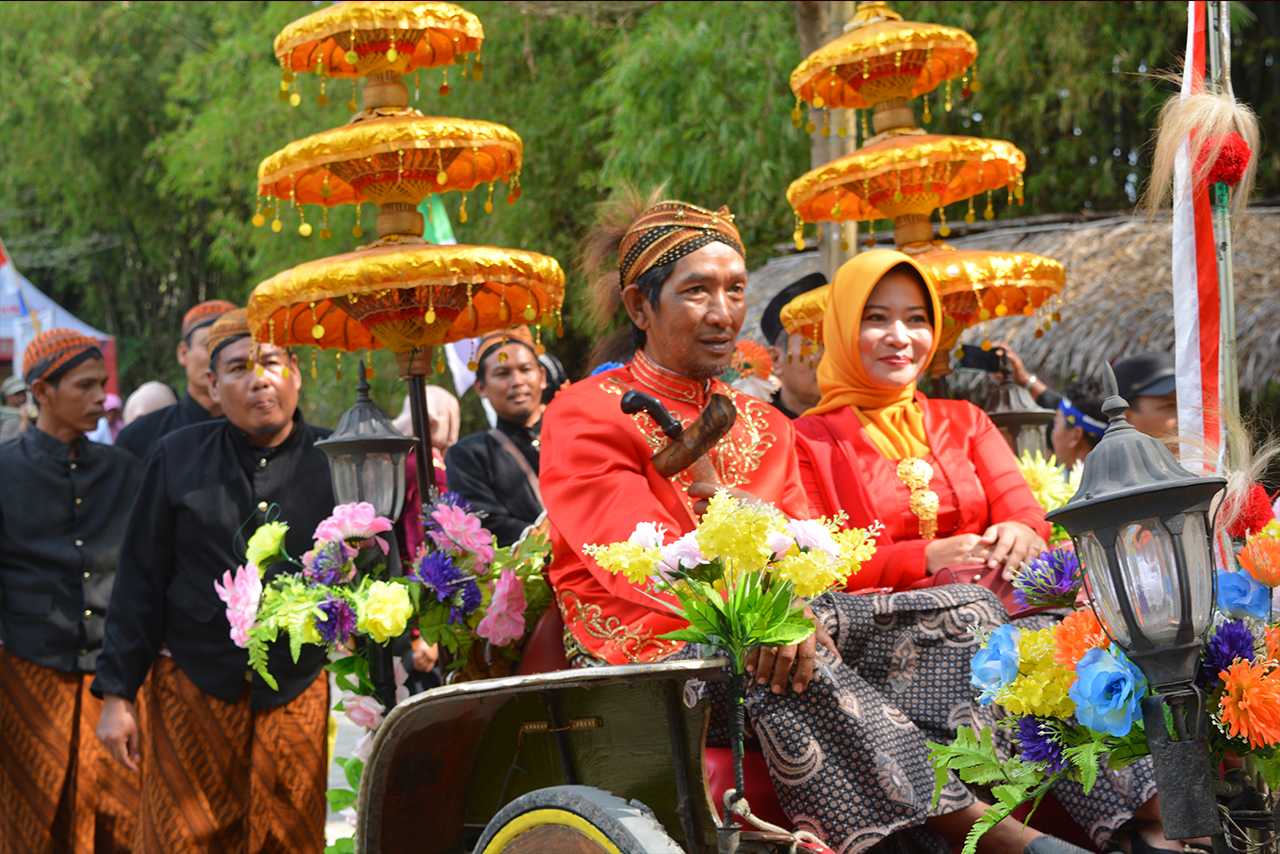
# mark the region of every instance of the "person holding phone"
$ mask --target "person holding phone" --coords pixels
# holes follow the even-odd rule
[[[824,355],[818,367],[819,403],[796,421],[802,477],[811,500],[824,515],[847,514],[850,525],[884,524],[875,554],[849,582],[849,590],[934,591],[938,595],[977,583],[996,591],[1009,606],[1009,580],[1044,549],[1049,527],[1005,440],[985,413],[968,401],[928,399],[915,386],[934,358],[943,317],[935,287],[924,268],[906,254],[884,248],[861,252],[837,271],[823,325]],[[1144,808],[1149,815],[1156,789],[1149,764],[1137,763],[1121,771],[1103,774],[1088,797],[1076,784],[1058,784],[1054,795],[1103,851],[1114,834]],[[1044,614],[1022,617],[1022,625],[1038,628],[1056,618]],[[1156,842],[1164,839],[1157,826],[1142,828],[1141,838]]]

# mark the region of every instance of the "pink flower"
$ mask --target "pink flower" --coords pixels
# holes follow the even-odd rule
[[[385,556],[389,548],[386,541],[375,535],[392,530],[392,522],[384,517],[378,516],[373,505],[367,502],[359,502],[335,506],[331,515],[318,525],[313,536],[313,540],[355,540],[363,542],[371,539],[375,541]]]
[[[393,659],[393,675],[395,686],[395,700],[397,704],[408,698],[409,692],[407,685],[408,676],[408,672],[399,656]]]
[[[768,535],[767,540],[767,544],[773,554],[773,558],[780,561],[791,549],[796,543],[792,536],[784,532],[772,531]]]
[[[660,549],[662,557],[658,565],[659,572],[668,577],[679,569],[692,570],[706,561],[697,542],[696,533],[690,532]]]
[[[491,534],[483,527],[479,518],[459,507],[443,503],[436,506],[430,516],[434,523],[429,532],[436,545],[443,550],[467,552],[474,556],[476,564],[475,568],[478,572],[492,561],[494,554]]]
[[[258,568],[252,564],[246,564],[236,569],[234,578],[230,570],[224,572],[221,584],[214,582],[215,591],[221,600],[227,605],[226,616],[230,625],[230,637],[238,647],[246,648],[248,644],[248,635],[255,622],[262,591],[262,585]]]
[[[368,730],[375,730],[382,722],[385,710],[381,703],[375,698],[368,696],[350,694],[345,696],[342,701],[346,716],[355,724]]]
[[[496,646],[505,646],[518,640],[523,636],[525,628],[524,610],[527,606],[522,583],[514,571],[508,569],[503,571],[495,585],[493,597],[485,616],[477,626],[476,633]]]
[[[366,732],[357,743],[353,751],[353,757],[363,762],[367,763],[370,756],[374,736],[372,732]],[[348,816],[349,819],[354,816],[354,812],[345,809],[344,813],[351,812],[352,816]],[[351,825],[354,829],[356,825],[354,821],[350,821]]]
[[[662,548],[665,536],[665,527],[653,522],[640,522],[629,537],[628,541],[646,548]]]
[[[822,551],[833,557],[838,557],[840,549],[827,526],[818,520],[793,520],[788,521],[788,530],[800,548]]]

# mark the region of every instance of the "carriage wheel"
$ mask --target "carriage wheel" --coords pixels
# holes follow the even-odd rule
[[[683,854],[683,850],[670,838],[649,809],[638,802],[628,802],[601,789],[585,786],[555,786],[536,790],[521,796],[507,805],[490,820],[474,850],[475,854],[620,854]]]

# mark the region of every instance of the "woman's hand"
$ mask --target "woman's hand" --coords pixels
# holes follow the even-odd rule
[[[926,573],[931,576],[946,567],[985,561],[989,550],[983,543],[983,538],[976,534],[963,534],[931,541],[925,546]]]
[[[997,523],[989,527],[980,540],[983,547],[987,549],[986,565],[990,569],[1003,568],[1003,579],[1010,582],[1015,577],[1025,562],[1045,549],[1045,543],[1033,530],[1023,523],[1010,521]]]
[[[754,675],[759,685],[771,684],[773,694],[784,694],[790,678],[792,689],[798,694],[803,693],[811,682],[816,663],[816,647],[821,643],[838,661],[840,656],[836,645],[822,623],[815,618],[810,608],[806,607],[804,611],[805,616],[814,622],[815,632],[800,643],[781,647],[756,647],[747,655],[746,666],[748,675]]]

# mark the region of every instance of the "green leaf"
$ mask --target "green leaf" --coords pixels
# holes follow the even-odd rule
[[[354,805],[357,801],[357,792],[349,789],[335,788],[331,788],[326,791],[326,797],[330,810],[334,812],[338,812]]]
[[[358,790],[364,768],[364,762],[357,758],[351,757],[347,761],[343,766],[345,777],[349,785],[354,789]]]
[[[715,645],[714,636],[708,634],[698,629],[692,628],[686,628],[665,633],[659,636],[662,639],[668,640],[681,641],[689,643]]]
[[[355,850],[355,842],[354,837],[344,837],[335,840],[333,844],[327,846],[324,850],[325,854],[354,854]]]
[[[1068,748],[1064,752],[1064,756],[1079,773],[1081,785],[1086,795],[1090,792],[1098,776],[1100,758],[1108,753],[1108,747],[1102,737],[1098,736],[1096,740],[1080,745]]]

